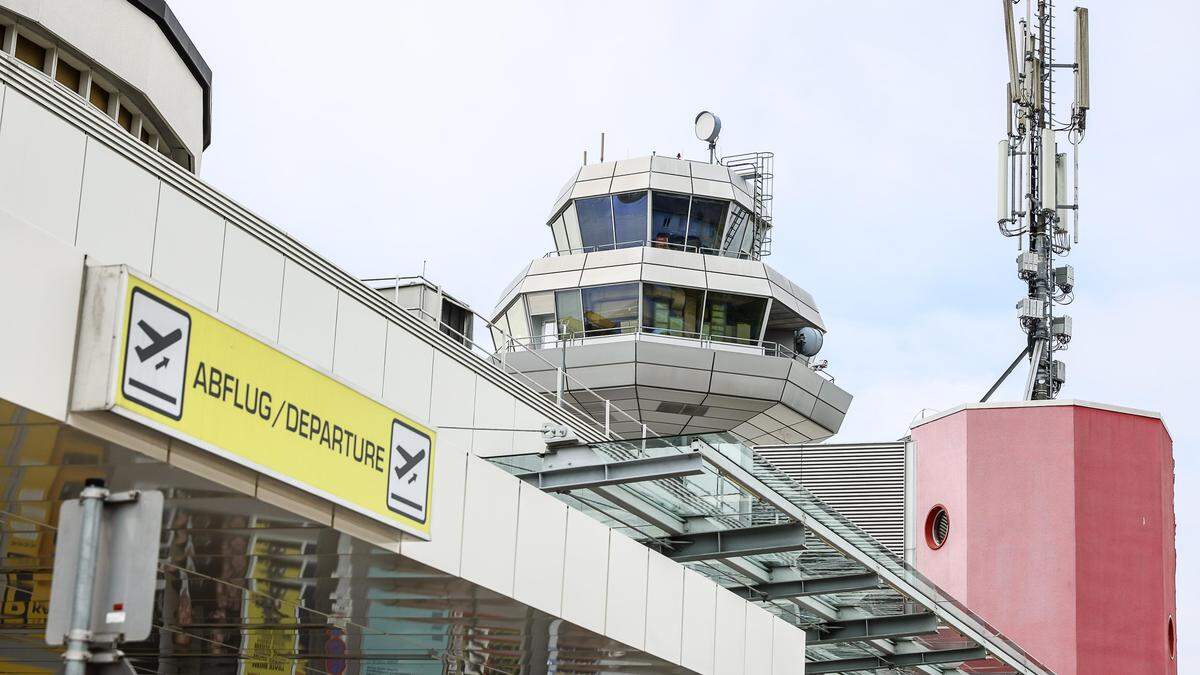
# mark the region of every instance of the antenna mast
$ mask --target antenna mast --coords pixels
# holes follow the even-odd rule
[[[1026,283],[1026,294],[1017,304],[1019,322],[1027,337],[1024,349],[1013,364],[1028,356],[1030,369],[1024,392],[1025,400],[1054,399],[1065,380],[1065,366],[1054,354],[1066,348],[1072,337],[1071,317],[1054,313],[1055,305],[1067,305],[1073,300],[1074,272],[1070,265],[1056,265],[1056,259],[1068,256],[1079,235],[1078,204],[1078,150],[1085,132],[1088,101],[1088,9],[1075,8],[1076,38],[1074,63],[1055,63],[1053,0],[1003,0],[1009,79],[1006,91],[1007,135],[998,147],[998,225],[1002,235],[1018,238],[1017,276]],[[1072,69],[1075,78],[1074,101],[1066,118],[1056,117],[1054,72],[1059,69]],[[1073,150],[1072,193],[1067,192],[1067,154],[1058,152],[1059,134]],[[1026,17],[1014,25],[1013,8],[1019,1],[1024,3]],[[988,398],[1014,367],[1010,367],[984,398]]]

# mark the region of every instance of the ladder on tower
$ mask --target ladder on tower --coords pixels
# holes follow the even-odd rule
[[[752,203],[754,232],[750,253],[750,258],[756,260],[770,254],[772,221],[773,187],[773,152],[754,152],[724,157],[719,162],[745,181],[750,189],[750,194]]]

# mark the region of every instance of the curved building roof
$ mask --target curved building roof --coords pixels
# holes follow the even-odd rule
[[[203,90],[203,144],[206,149],[211,141],[211,101],[212,71],[165,0],[127,0],[134,6],[154,20]]]

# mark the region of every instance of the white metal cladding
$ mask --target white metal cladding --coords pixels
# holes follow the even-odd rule
[[[755,447],[756,451],[831,507],[835,509],[897,555],[903,555],[905,548],[905,484],[906,480],[905,441],[856,444],[805,444]]]

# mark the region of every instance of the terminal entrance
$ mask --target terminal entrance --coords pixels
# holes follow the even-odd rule
[[[136,673],[220,675],[514,673],[687,672],[677,667],[454,576],[448,575],[325,525],[302,518],[216,482],[0,399],[0,558],[3,562],[3,603],[0,607],[0,673],[56,673],[61,652],[44,644],[59,506],[77,496],[87,478],[103,477],[112,490],[157,489],[165,495],[153,632],[147,641],[123,644]]]

